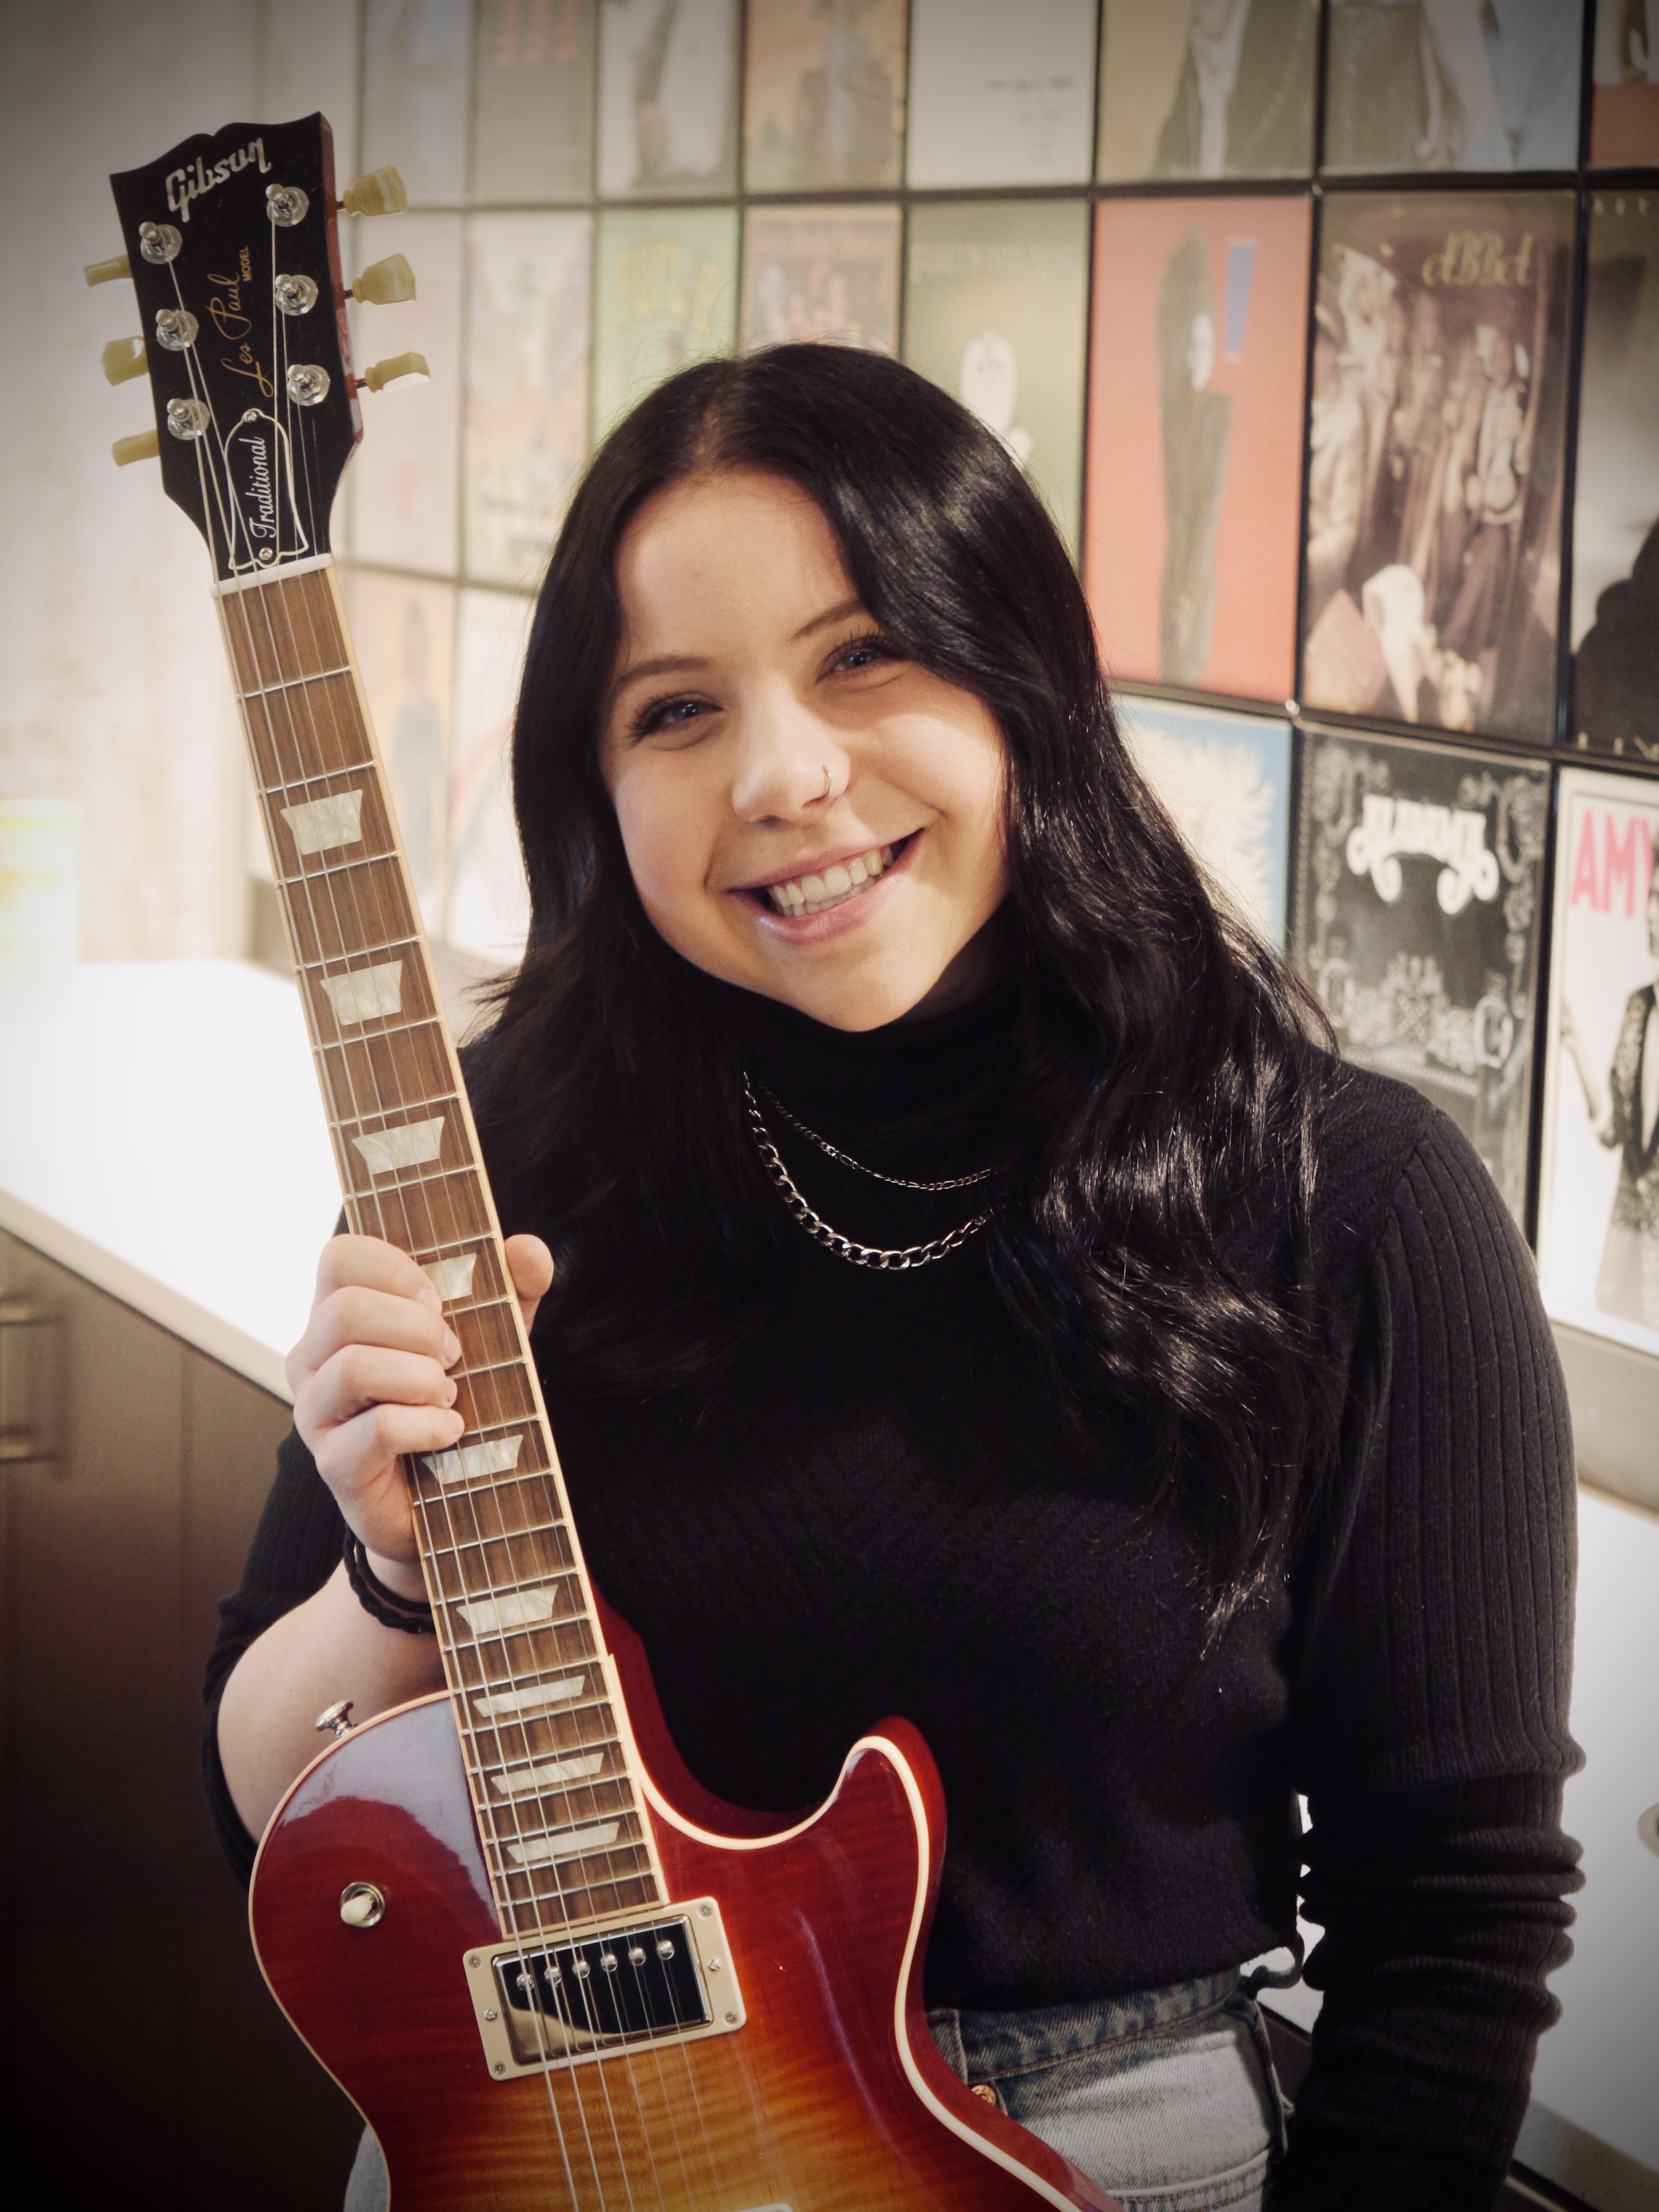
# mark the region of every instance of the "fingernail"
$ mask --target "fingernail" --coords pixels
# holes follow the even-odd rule
[[[461,1347],[458,1339],[452,1331],[446,1330],[444,1340],[444,1359],[446,1364],[453,1364],[460,1355]]]
[[[435,1288],[430,1282],[422,1282],[419,1290],[414,1294],[416,1301],[434,1310],[441,1310],[441,1300]]]
[[[446,1385],[447,1402],[453,1406],[458,1395],[458,1384],[453,1381],[448,1381]]]

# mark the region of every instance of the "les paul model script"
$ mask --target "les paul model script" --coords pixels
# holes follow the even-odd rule
[[[406,1467],[448,1689],[343,1735],[295,1783],[262,1839],[250,1910],[265,1978],[295,2027],[372,2123],[387,2159],[393,2205],[450,2212],[1019,2212],[1039,2204],[1110,2212],[1110,2200],[1050,2149],[967,2091],[936,2052],[921,2008],[921,1960],[943,1850],[944,1805],[933,1765],[914,1729],[893,1722],[851,1747],[835,1793],[813,1817],[780,1833],[707,1797],[673,1753],[637,1643],[587,1581],[348,636],[328,540],[333,495],[361,430],[357,392],[424,367],[413,355],[353,374],[336,219],[401,207],[396,173],[380,170],[336,199],[329,127],[316,116],[283,126],[236,124],[112,179],[127,253],[88,276],[134,282],[144,334],[105,350],[112,381],[149,372],[157,427],[117,446],[117,459],[159,457],[166,490],[203,532],[351,1227],[407,1249],[433,1280],[459,1342],[460,1442]],[[356,277],[355,296],[375,303],[413,296],[409,265],[395,254]]]

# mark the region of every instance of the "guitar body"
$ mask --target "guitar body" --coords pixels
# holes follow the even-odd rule
[[[937,2054],[921,2003],[921,1961],[943,1844],[942,1798],[930,1758],[908,1724],[892,1723],[854,1747],[825,1807],[802,1824],[774,1836],[713,1835],[653,1795],[651,1815],[671,1899],[716,1899],[747,2018],[736,2033],[641,2049],[497,2081],[486,2057],[463,1961],[500,1943],[448,1698],[441,1695],[380,1717],[334,1746],[301,1778],[271,1822],[256,1869],[251,1911],[254,1941],[273,1990],[301,2035],[367,2116],[386,2155],[394,2212],[1022,2212],[1036,2206],[1109,2208],[1111,2201],[1057,2154],[968,2091]],[[339,1914],[343,1890],[371,1882],[386,1900],[377,1925],[354,1929]]]

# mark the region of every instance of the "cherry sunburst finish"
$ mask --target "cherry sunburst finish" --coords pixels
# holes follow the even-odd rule
[[[157,429],[116,451],[159,456],[166,489],[203,531],[351,1228],[393,1241],[426,1269],[460,1344],[458,1445],[405,1463],[448,1692],[368,1723],[327,1750],[295,1784],[261,1841],[250,1907],[264,1975],[296,2028],[369,2119],[386,2154],[395,2212],[1018,2212],[1039,2204],[1113,2212],[1109,2197],[959,2081],[938,2055],[921,2010],[921,1966],[945,1840],[938,1774],[915,1729],[891,1720],[851,1748],[836,1790],[819,1811],[783,1828],[708,1798],[672,1750],[636,1638],[605,1609],[586,1577],[350,646],[328,541],[333,494],[361,430],[357,392],[420,365],[413,356],[352,374],[328,128],[318,115],[282,127],[234,125],[112,179],[129,257],[88,276],[132,276],[144,320],[143,338],[106,351],[112,381],[149,368]],[[357,277],[359,299],[409,297],[413,279],[398,256]],[[396,174],[380,171],[344,195],[355,214],[401,205]]]

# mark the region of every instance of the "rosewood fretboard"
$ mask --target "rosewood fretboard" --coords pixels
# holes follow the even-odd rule
[[[606,1660],[537,1382],[505,1267],[499,1228],[350,648],[334,568],[327,560],[258,582],[222,588],[219,604],[351,1227],[409,1251],[435,1285],[463,1352],[456,1374],[465,1431],[454,1449],[407,1462],[414,1518],[503,1933],[549,1930],[663,1901],[662,1890],[616,1681]]]

